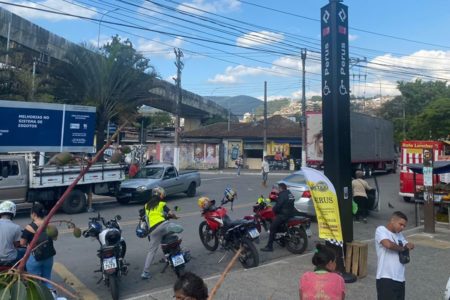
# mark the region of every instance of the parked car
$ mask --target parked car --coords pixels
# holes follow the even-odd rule
[[[450,278],[449,278],[447,283],[446,286],[446,287],[444,295],[444,300],[450,300]]]
[[[133,178],[127,179],[122,182],[117,197],[117,201],[121,204],[126,204],[131,201],[137,201],[144,202],[148,200],[151,194],[152,189],[158,186],[162,187],[166,190],[166,195],[171,195],[179,193],[186,193],[188,197],[194,197],[196,193],[196,189],[201,185],[200,173],[196,171],[184,171],[180,172],[171,164],[162,163],[160,164],[154,164],[142,167]]]
[[[316,215],[313,202],[311,200],[311,194],[304,175],[303,171],[300,170],[293,173],[278,182],[279,183],[285,183],[295,198],[294,206],[300,213],[305,214],[309,216],[314,216]]]
[[[293,173],[278,182],[279,183],[285,183],[296,199],[294,205],[299,212],[308,216],[315,217],[316,215],[314,204],[311,198],[311,193],[306,181],[303,171],[300,170]],[[369,210],[376,210],[378,207],[378,199],[376,190],[373,194],[374,199],[373,202],[372,207],[369,207]]]

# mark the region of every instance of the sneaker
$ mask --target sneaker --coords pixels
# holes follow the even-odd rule
[[[266,247],[260,249],[261,251],[268,252],[273,252],[273,247],[266,246]]]
[[[149,272],[144,271],[141,275],[141,279],[145,280],[150,279],[151,276]]]

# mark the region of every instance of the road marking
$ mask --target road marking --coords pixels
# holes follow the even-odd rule
[[[53,266],[53,271],[59,275],[67,285],[68,285],[73,289],[75,290],[77,294],[82,298],[80,299],[89,300],[99,300],[98,296],[92,291],[85,286],[81,281],[62,264],[58,262],[55,262]]]
[[[222,179],[228,179],[235,178],[235,176],[230,176],[226,177],[219,177],[213,178],[201,179],[201,181],[208,181]]]

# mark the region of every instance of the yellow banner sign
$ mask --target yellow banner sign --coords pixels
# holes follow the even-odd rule
[[[318,223],[319,237],[325,239],[332,239],[343,243],[343,238],[340,217],[337,195],[334,187],[330,180],[321,172],[312,168],[302,167],[307,183],[310,189],[313,202],[316,213]]]

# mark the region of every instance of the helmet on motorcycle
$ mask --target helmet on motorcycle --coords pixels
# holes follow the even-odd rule
[[[88,232],[90,236],[94,236],[94,237],[99,235],[102,230],[102,225],[100,223],[93,221],[92,221],[88,223]]]
[[[115,229],[112,229],[108,230],[105,236],[106,245],[108,246],[112,246],[116,244],[120,241],[121,237],[121,233],[119,230]]]
[[[152,189],[152,198],[158,198],[159,200],[163,200],[165,198],[166,194],[164,188],[158,186]]]
[[[16,204],[11,201],[7,200],[0,203],[0,215],[3,214],[11,214],[13,218],[16,214]]]
[[[209,207],[211,203],[210,199],[207,197],[202,197],[198,199],[198,205],[201,209],[205,209],[209,208]]]
[[[136,228],[136,236],[140,238],[144,238],[148,236],[148,225],[146,221],[142,220],[140,220]]]
[[[224,192],[224,194],[225,198],[229,201],[234,201],[234,200],[237,196],[237,194],[232,188],[228,187],[227,187]]]

